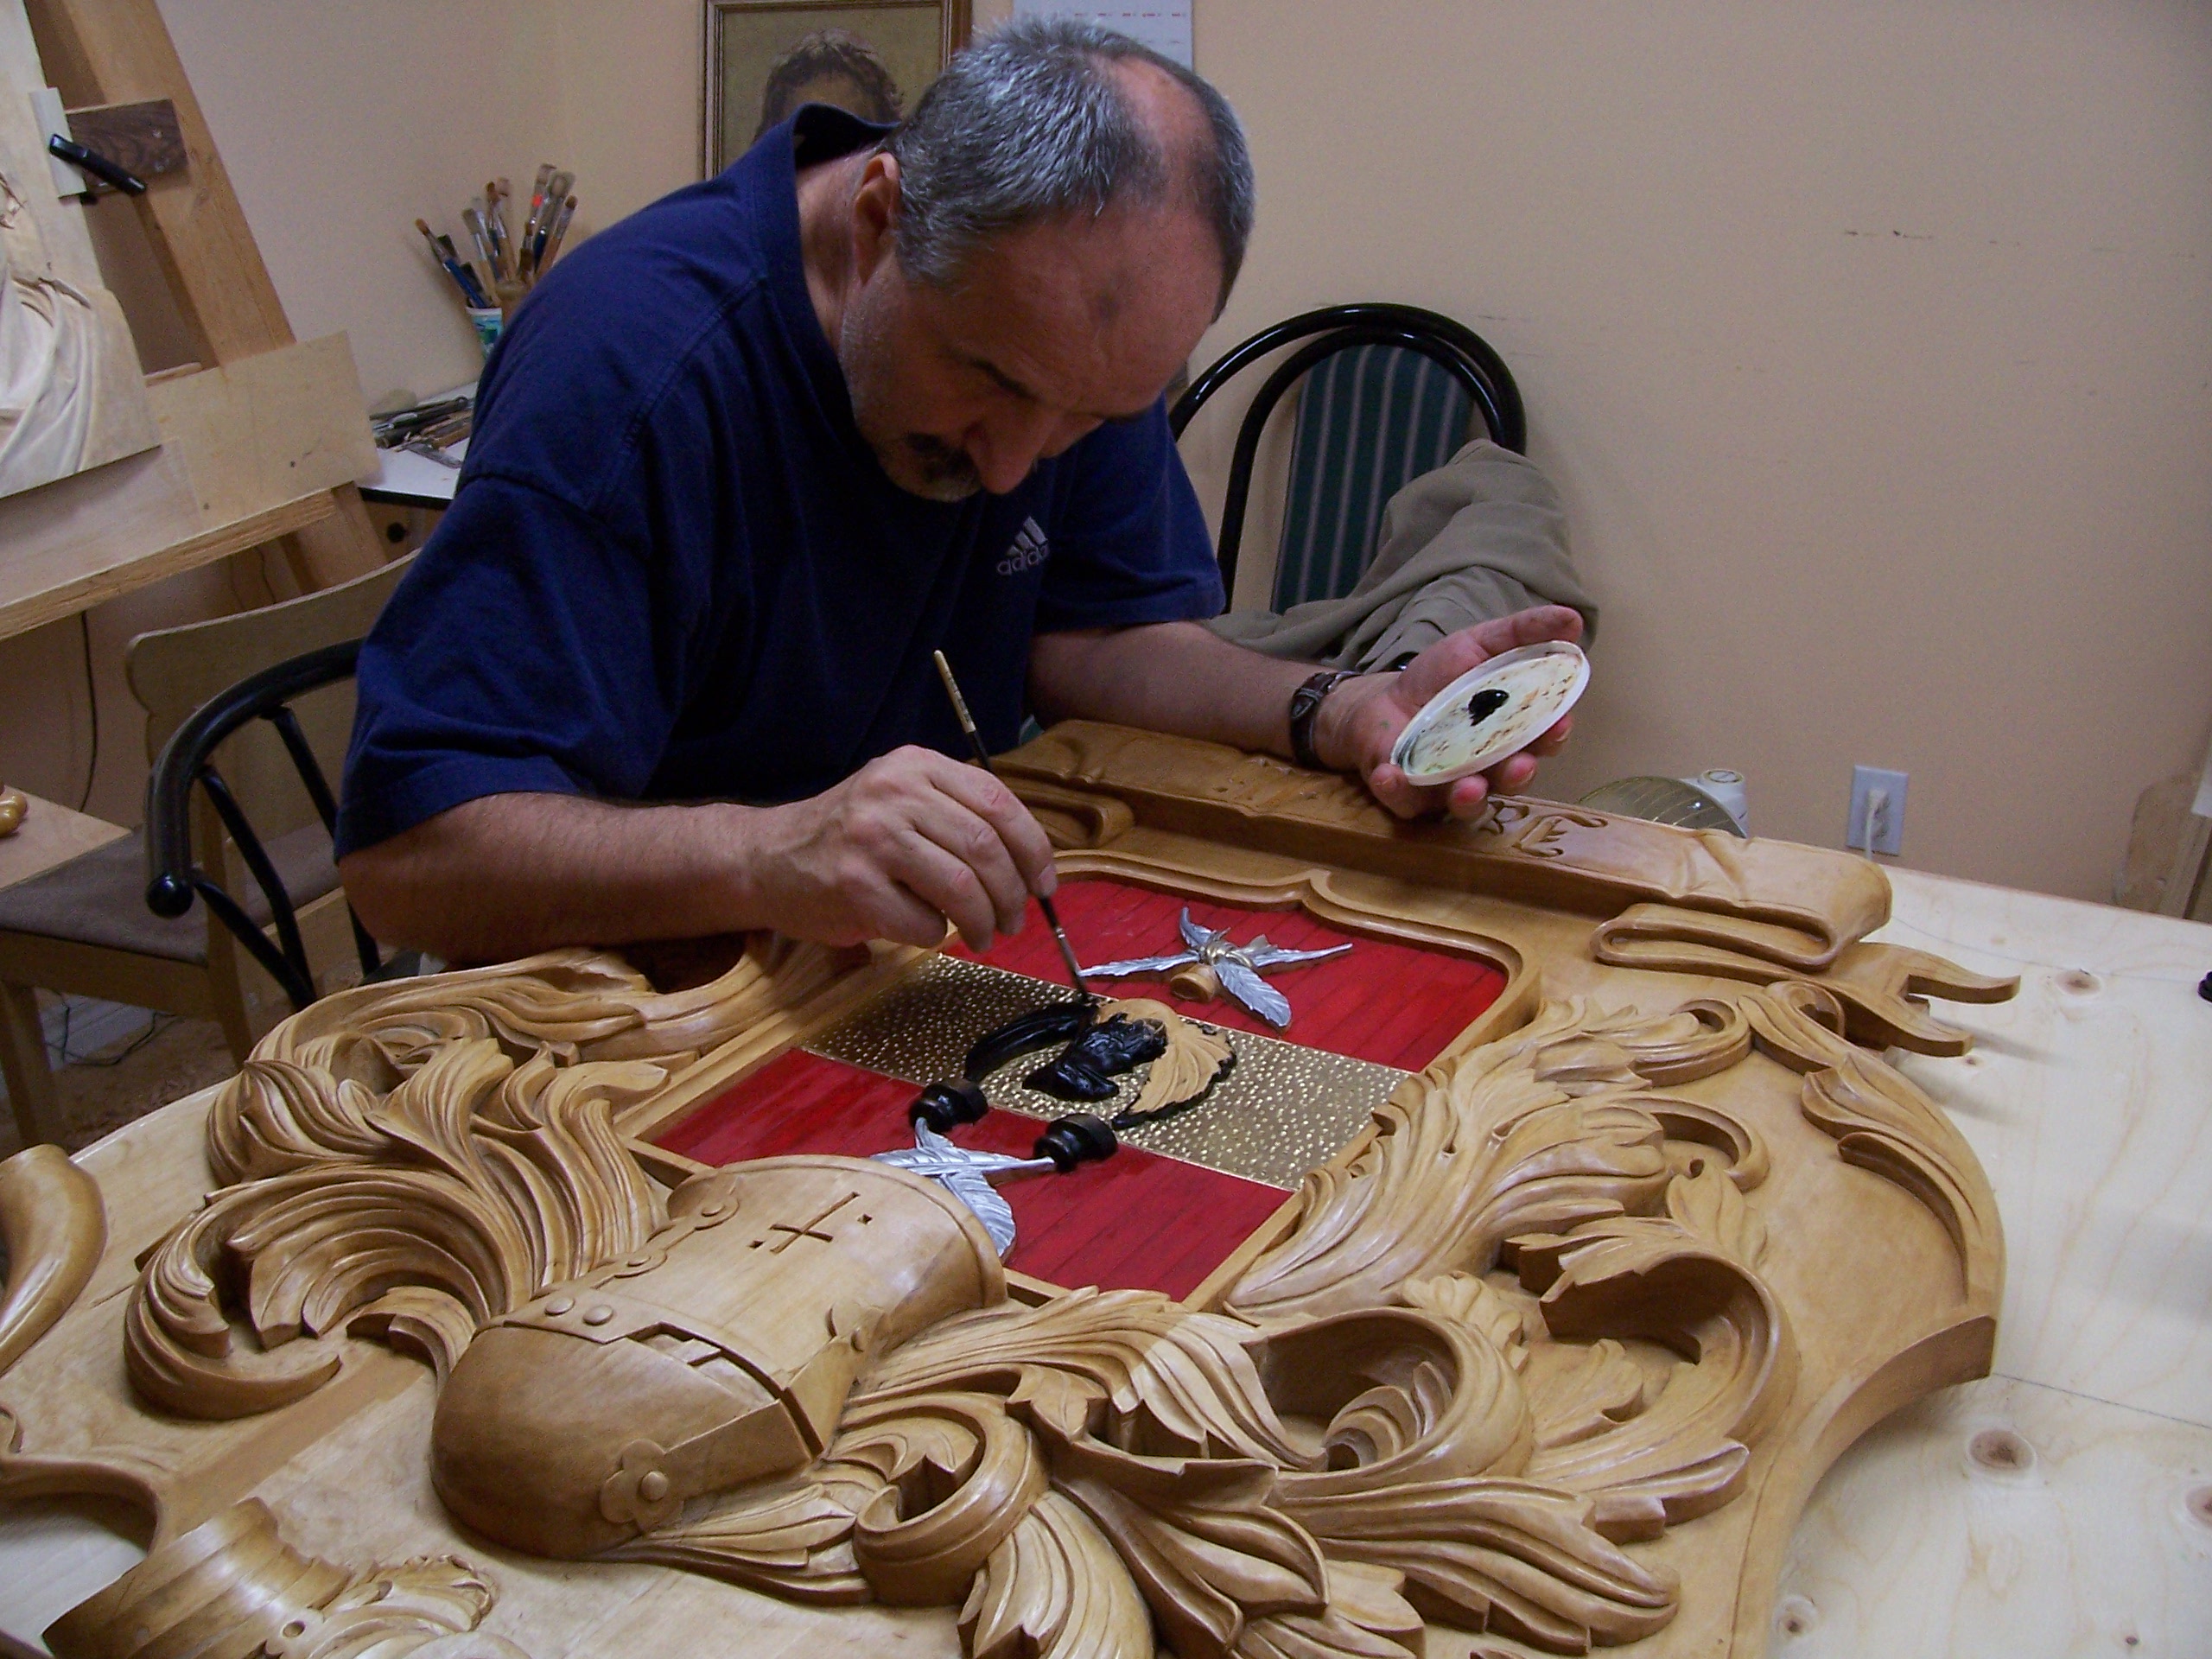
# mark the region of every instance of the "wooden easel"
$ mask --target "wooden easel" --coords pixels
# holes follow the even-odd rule
[[[381,567],[385,552],[353,482],[373,461],[364,402],[344,337],[296,342],[155,0],[26,0],[41,68],[72,116],[72,129],[114,144],[134,132],[157,131],[168,150],[154,166],[135,154],[149,188],[131,202],[111,198],[99,212],[136,210],[192,344],[195,364],[148,378],[148,397],[162,433],[162,447],[0,499],[0,639],[43,626],[177,574],[266,546],[282,556],[270,599],[327,588]],[[35,1002],[13,985],[0,1006],[12,1044],[32,1048],[40,1041]],[[21,1112],[50,1107],[21,1076],[10,1078]]]
[[[0,540],[10,547],[7,580],[0,582],[0,636],[23,632],[181,571],[267,544],[279,548],[293,583],[302,592],[361,574],[382,562],[382,550],[353,479],[369,461],[368,427],[343,340],[296,342],[155,0],[26,0],[45,70],[74,119],[96,127],[124,106],[166,103],[182,144],[184,165],[149,178],[146,193],[132,200],[194,348],[194,366],[149,378],[163,432],[164,478],[133,462],[97,469],[0,503]],[[282,453],[286,433],[300,449]],[[119,198],[100,211],[126,211]]]

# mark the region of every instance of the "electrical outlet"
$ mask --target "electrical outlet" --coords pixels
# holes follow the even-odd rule
[[[1907,772],[1859,766],[1854,767],[1845,845],[1848,849],[1892,855],[1900,855],[1908,780]]]

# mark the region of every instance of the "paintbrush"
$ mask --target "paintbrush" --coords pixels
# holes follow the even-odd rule
[[[970,744],[976,761],[993,778],[998,776],[944,652],[940,650],[933,652],[935,664],[959,722]],[[1087,1000],[1095,1000],[1088,988],[1052,899],[1040,893],[1034,894],[1079,995]]]
[[[553,216],[550,229],[541,238],[544,249],[537,262],[540,271],[549,267],[557,255],[577,206],[577,198],[572,194],[567,196],[557,213]]]
[[[466,305],[481,308],[488,302],[479,292],[474,277],[467,273],[452,248],[449,238],[443,238],[432,232],[424,219],[418,217],[414,223],[435,259],[453,281]]]
[[[484,265],[493,282],[496,283],[500,272],[494,246],[480,202],[473,202],[463,212],[463,219]]]
[[[512,282],[516,275],[505,219],[505,201],[509,193],[505,180],[487,181],[485,197],[487,227],[491,234],[495,258],[495,280],[501,283]]]

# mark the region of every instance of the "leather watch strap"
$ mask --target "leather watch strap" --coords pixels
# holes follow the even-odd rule
[[[1308,677],[1293,694],[1288,705],[1290,747],[1299,766],[1315,771],[1325,770],[1313,744],[1313,728],[1317,713],[1329,692],[1345,681],[1357,677],[1356,670],[1324,670]]]

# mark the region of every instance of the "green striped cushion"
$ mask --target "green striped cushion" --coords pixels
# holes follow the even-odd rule
[[[1376,343],[1353,347],[1325,358],[1306,375],[1300,390],[1287,495],[1271,607],[1279,613],[1309,600],[1341,598],[1351,592],[1373,556],[1379,520],[1387,500],[1409,480],[1442,466],[1465,442],[1473,410],[1471,397],[1449,372],[1421,353]]]

